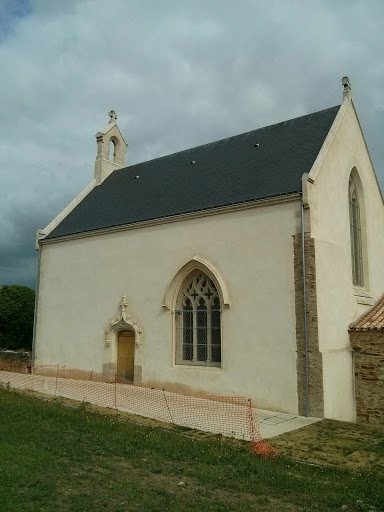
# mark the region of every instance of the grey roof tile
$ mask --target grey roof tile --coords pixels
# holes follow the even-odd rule
[[[339,105],[325,110],[169,155],[114,171],[102,184],[94,188],[81,202],[46,238],[51,239],[72,234],[87,232],[198,211],[283,195],[301,191],[301,177],[304,172],[309,172],[320,150],[338,111]]]

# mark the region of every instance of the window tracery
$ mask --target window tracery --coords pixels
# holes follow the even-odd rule
[[[212,366],[221,366],[221,307],[219,295],[215,284],[206,274],[198,270],[187,278],[180,291],[178,303],[179,308],[176,312],[176,363],[181,364]]]

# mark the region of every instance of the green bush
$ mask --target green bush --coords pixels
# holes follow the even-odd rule
[[[31,350],[32,346],[34,313],[35,292],[28,287],[16,285],[4,286],[0,289],[0,347],[12,350],[16,350],[20,349],[27,350]]]

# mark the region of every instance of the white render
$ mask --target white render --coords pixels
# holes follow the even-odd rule
[[[136,347],[135,365],[142,365],[142,383],[170,390],[225,395],[244,395],[253,399],[258,407],[297,414],[296,352],[292,237],[300,228],[300,200],[296,200],[155,226],[151,226],[85,238],[45,244],[41,248],[41,264],[35,357],[35,365],[56,364],[102,372],[104,365],[116,361],[116,335],[109,347],[105,342],[105,332],[118,313],[122,295],[126,297],[128,314],[135,318],[142,329],[140,347]],[[176,273],[195,256],[210,262],[227,285],[231,301],[230,307],[223,307],[222,319],[223,349],[222,368],[175,366],[172,333],[172,310],[163,307],[164,298]]]
[[[314,239],[319,350],[322,356],[324,417],[355,422],[353,357],[347,327],[383,294],[384,287],[384,209],[382,197],[352,100],[349,81],[344,79],[344,100],[311,171],[303,175],[303,194],[251,204],[241,205],[167,219],[50,240],[43,239],[66,214],[67,210],[39,234],[40,271],[34,352],[34,365],[60,364],[75,368],[105,372],[117,363],[117,332],[126,326],[135,332],[135,382],[179,392],[248,396],[258,408],[298,414],[298,396],[297,359],[293,237],[301,234],[301,214],[303,202],[305,234]],[[174,314],[176,296],[184,280],[194,268],[202,270],[217,284],[222,306],[222,368],[175,364]],[[364,278],[364,288],[353,286],[352,278],[348,191],[349,178],[353,170],[361,181]],[[113,163],[105,160],[105,146],[100,146],[101,135],[121,137],[120,150],[127,148],[117,127],[115,117],[111,116],[111,126],[98,134],[99,147],[94,180],[86,193],[103,181],[115,167],[123,167],[121,154]]]

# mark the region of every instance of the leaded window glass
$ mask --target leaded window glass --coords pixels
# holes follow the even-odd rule
[[[358,193],[355,182],[352,175],[349,182],[349,207],[350,227],[351,249],[352,271],[353,284],[357,286],[363,286],[364,284],[363,266],[362,247],[361,224],[360,213],[360,206]]]
[[[217,289],[213,281],[201,271],[197,271],[187,278],[180,292],[176,317],[176,363],[181,364],[212,366],[221,366],[221,309],[220,300]]]

